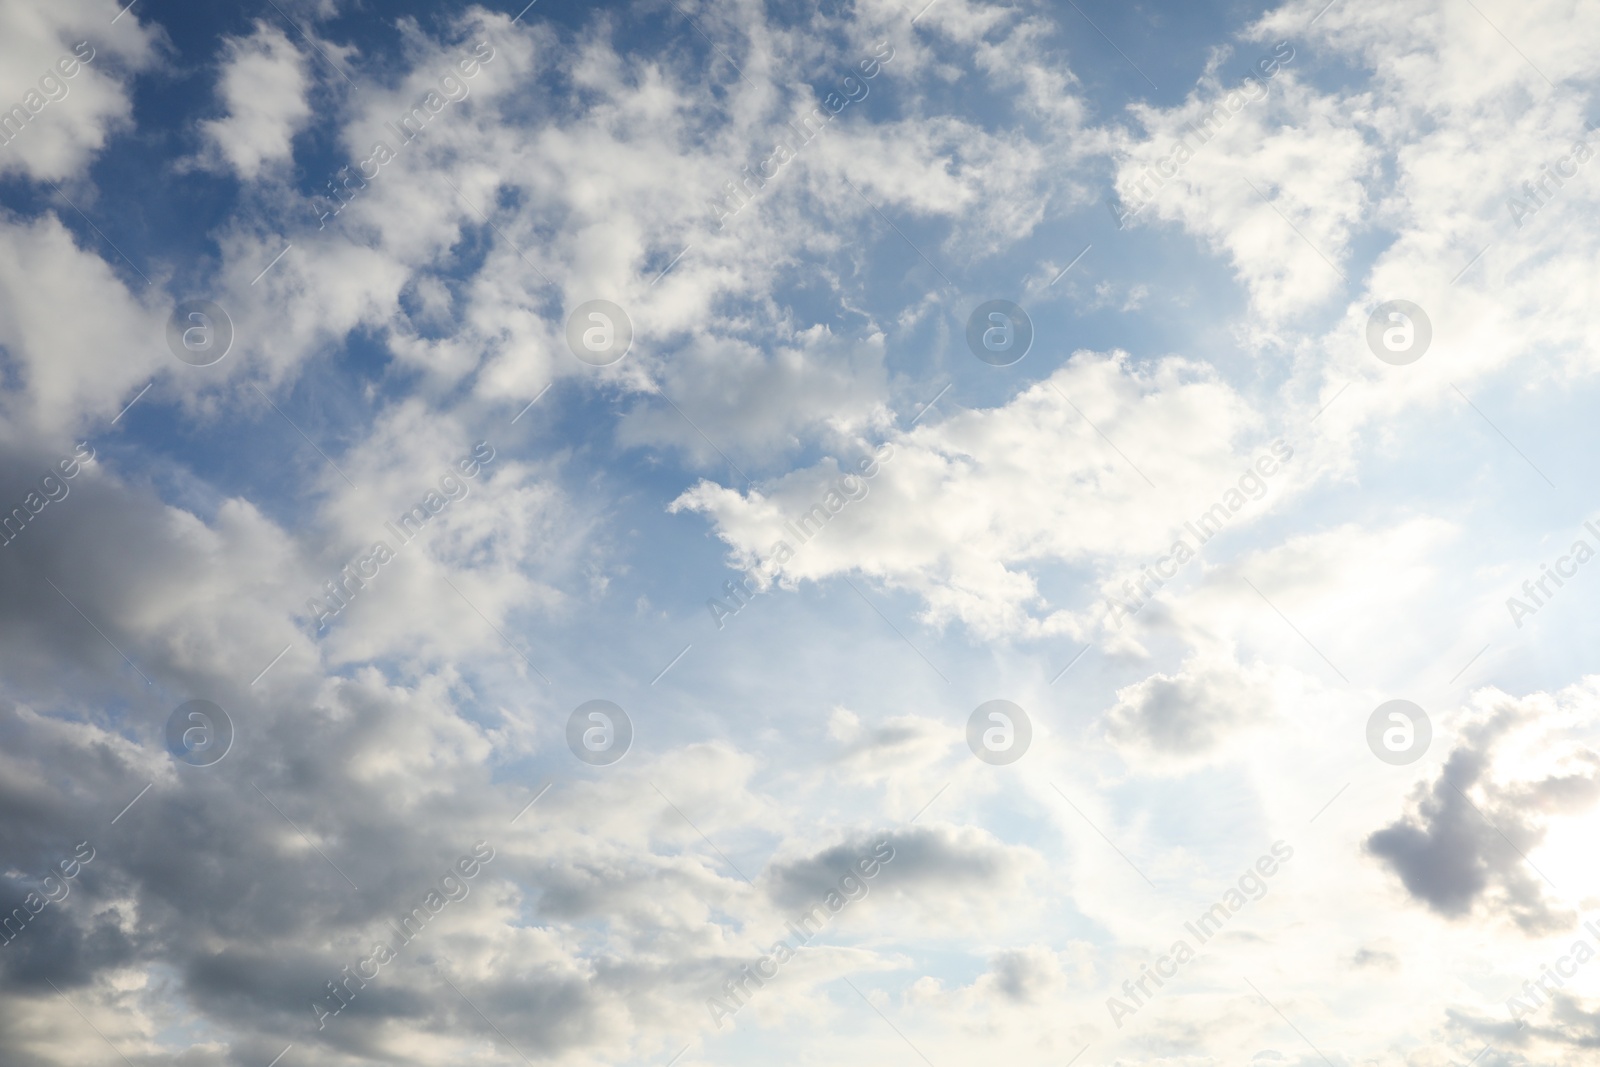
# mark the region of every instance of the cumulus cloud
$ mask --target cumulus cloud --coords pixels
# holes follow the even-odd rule
[[[201,123],[200,130],[214,154],[242,180],[254,180],[266,166],[283,163],[291,158],[293,137],[311,115],[307,94],[311,84],[307,60],[280,28],[259,20],[250,36],[228,38],[224,43],[227,57],[219,78],[218,95],[225,110],[223,117]]]
[[[991,961],[991,971],[985,977],[1002,997],[1017,1003],[1034,1003],[1063,981],[1062,968],[1053,953],[1041,946],[1028,946],[1023,948],[1009,949],[997,954]]]
[[[1117,692],[1117,702],[1107,715],[1107,729],[1113,739],[1138,753],[1149,753],[1158,757],[1203,756],[1225,742],[1236,739],[1244,730],[1271,720],[1276,710],[1276,693],[1271,672],[1258,668],[1251,670],[1229,661],[1200,660],[1187,663],[1176,675],[1157,674]]]
[[[41,181],[64,181],[76,177],[104,147],[109,137],[128,126],[132,115],[129,77],[157,65],[163,31],[140,22],[138,18],[115,19],[121,6],[110,0],[66,0],[42,10],[11,6],[0,14],[0,104],[5,122],[0,124],[0,175],[13,174]]]
[[[0,170],[0,628],[0,978],[6,1063],[271,1064],[453,1063],[744,1062],[756,1046],[828,1063],[1007,1058],[1022,1063],[1283,1059],[1286,1016],[1335,1061],[1375,1061],[1412,1047],[1465,1063],[1488,1041],[1562,1067],[1583,1062],[1595,991],[1581,979],[1522,1032],[1493,1016],[1593,901],[1594,699],[1583,570],[1540,612],[1537,642],[1504,618],[1503,594],[1570,538],[1594,368],[1592,183],[1580,168],[1515,219],[1505,203],[1574,150],[1596,71],[1593,20],[1553,0],[1507,11],[1290,2],[1200,43],[1172,11],[1081,12],[943,0],[918,13],[884,2],[802,11],[699,2],[562,16],[450,4],[424,18],[363,14],[331,0],[228,21],[84,1],[0,12],[0,108],[24,107]],[[1295,847],[1262,896],[1127,1020],[1105,1004],[1280,839]],[[1429,703],[1438,749],[1412,771],[1373,764],[1359,728],[1368,708],[1404,689]],[[860,895],[723,1026],[704,1007],[829,894]],[[1035,347],[1009,368],[972,360],[961,333],[978,302],[1010,295],[1034,316]],[[172,301],[199,293],[225,306],[236,344],[220,364],[193,368],[165,348]],[[1409,368],[1375,361],[1363,338],[1371,307],[1400,295],[1427,307],[1435,347]],[[1004,767],[971,758],[964,731],[975,706],[1004,696],[1028,711],[1033,747]],[[169,716],[197,697],[226,710],[234,740],[221,763],[194,767],[167,750]],[[623,306],[634,336],[625,358],[598,368],[568,350],[567,316],[595,298]],[[568,717],[587,700],[615,700],[634,726],[625,757],[601,766],[569,746]],[[96,850],[60,901],[30,902],[80,841]],[[96,50],[60,94],[39,79],[80,39]],[[733,567],[760,609],[708,621]],[[64,482],[43,478],[82,443],[95,456]],[[822,113],[827,127],[802,145],[789,120]],[[393,924],[423,908],[421,935],[397,940]],[[1175,165],[1190,123],[1215,129]],[[1105,194],[1139,212],[1113,231]]]
[[[177,365],[164,348],[164,315],[130,291],[100,254],[79,244],[57,216],[48,215],[32,221],[0,220],[0,276],[5,314],[0,319],[0,348],[8,355],[16,382],[3,399],[8,425],[19,435],[39,434],[58,443],[108,424],[150,375]],[[122,352],[123,341],[129,337],[151,339],[128,354]]]
[[[962,411],[942,421],[891,435],[886,446],[826,461],[745,493],[703,481],[672,504],[711,515],[740,568],[776,560],[767,570],[789,584],[855,570],[924,598],[923,618],[937,625],[958,620],[980,635],[1081,632],[1088,627],[1070,617],[1071,605],[1051,604],[1040,594],[1034,568],[1045,563],[1131,558],[1168,548],[1187,511],[1199,514],[1250,464],[1249,433],[1259,430],[1259,416],[1210,369],[1175,357],[1142,367],[1123,354],[1078,353],[1050,376],[999,407]],[[1034,467],[1040,456],[1055,456],[1049,480],[1041,484]],[[826,527],[803,519],[821,506]],[[1137,459],[1117,448],[1118,440],[1130,443]],[[793,553],[784,560],[780,542]]]
[[[809,857],[779,862],[772,867],[770,892],[779,904],[792,908],[820,899],[837,884],[840,874],[849,872],[858,857],[883,854],[873,847],[879,839],[887,842],[893,858],[883,863],[874,888],[905,903],[912,901],[937,909],[952,905],[958,900],[1003,892],[1024,877],[1032,863],[1024,851],[1009,848],[982,831],[944,826],[929,826],[883,833],[869,840],[867,836],[829,847]]]
[[[1184,103],[1166,110],[1141,105],[1133,109],[1143,128],[1141,139],[1130,140],[1116,178],[1121,226],[1168,221],[1180,224],[1230,259],[1259,312],[1275,317],[1301,312],[1342,290],[1349,245],[1369,210],[1366,182],[1378,163],[1375,151],[1347,120],[1349,103],[1306,87],[1293,67],[1295,47],[1286,41],[1263,51],[1247,74],[1224,81],[1214,66]]]
[[[1536,934],[1569,929],[1577,917],[1553,892],[1558,892],[1529,857],[1544,840],[1548,820],[1585,811],[1600,795],[1600,754],[1568,738],[1534,756],[1530,748],[1539,741],[1558,740],[1559,734],[1540,718],[1593,721],[1593,693],[1585,688],[1562,694],[1559,702],[1543,695],[1517,700],[1493,692],[1482,698],[1475,718],[1465,725],[1434,782],[1418,784],[1408,815],[1373,833],[1366,840],[1367,851],[1391,869],[1414,899],[1443,916],[1462,920],[1486,908],[1507,914],[1525,933]]]

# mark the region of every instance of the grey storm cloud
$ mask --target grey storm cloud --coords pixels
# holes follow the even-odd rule
[[[1235,665],[1190,662],[1176,675],[1158,674],[1117,692],[1118,699],[1107,718],[1108,733],[1117,743],[1171,757],[1204,754],[1238,731],[1272,717],[1271,693],[1264,685],[1244,675]]]
[[[801,859],[775,862],[770,869],[769,895],[783,909],[811,905],[835,888],[841,876],[849,873],[858,858],[872,855],[876,842],[887,841],[895,851],[893,861],[884,864],[872,884],[873,892],[888,892],[911,897],[933,898],[1006,888],[1015,884],[1026,872],[1030,854],[1026,849],[1006,845],[982,830],[936,824],[861,834]]]
[[[1600,796],[1600,755],[1584,752],[1578,769],[1533,781],[1501,783],[1492,774],[1496,746],[1514,731],[1528,724],[1533,712],[1506,699],[1481,720],[1468,726],[1433,783],[1420,783],[1412,797],[1412,812],[1366,837],[1365,849],[1393,872],[1413,898],[1439,914],[1454,919],[1468,918],[1486,900],[1504,907],[1518,926],[1532,935],[1570,927],[1575,916],[1551,903],[1541,875],[1526,857],[1545,837],[1545,817],[1556,812],[1582,810]]]
[[[1016,1003],[1033,1003],[1059,981],[1060,972],[1050,951],[1038,946],[1032,946],[1025,948],[1008,949],[994,955],[989,962],[996,989],[1007,999]]]
[[[294,635],[287,604],[252,604],[244,593],[275,560],[251,560],[249,523],[188,528],[189,544],[173,533],[177,515],[151,495],[89,466],[0,553],[0,654],[10,695],[0,706],[0,853],[0,912],[10,917],[75,842],[89,841],[96,851],[62,902],[42,909],[0,946],[0,995],[11,1001],[85,996],[111,968],[159,966],[171,974],[184,1001],[232,1032],[240,1061],[265,1063],[313,1029],[310,1000],[404,915],[472,841],[503,835],[509,815],[471,758],[450,759],[451,744],[469,744],[477,730],[424,697],[384,685],[372,672],[320,679],[293,657],[277,667],[269,690],[251,690],[251,675],[270,655],[235,645],[226,631],[201,648],[149,625],[149,608],[177,595],[213,601],[246,629]],[[408,959],[369,984],[324,1036],[326,1045],[350,1056],[381,1058],[383,1021],[406,1019],[446,1032],[470,1024],[435,968],[447,936],[423,934]],[[515,982],[517,1007],[504,1024],[525,1048],[549,1054],[592,1039],[603,994],[580,977],[539,974]],[[164,749],[164,724],[178,703],[195,696],[216,700],[235,723],[234,744],[223,760],[205,768],[178,763]],[[351,759],[380,759],[410,728],[435,741],[432,798],[397,803],[392,776],[350,774]],[[0,499],[21,498],[31,480],[15,473],[48,469],[55,452],[13,448],[0,466]],[[513,979],[503,976],[474,992],[488,1004],[510,1005]],[[492,868],[459,909],[480,911],[499,872]],[[7,1032],[9,1013],[0,1013],[0,1046],[18,1051],[27,1043]],[[201,547],[214,534],[230,567]]]

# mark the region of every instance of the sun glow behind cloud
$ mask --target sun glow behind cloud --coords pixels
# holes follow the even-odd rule
[[[0,1060],[15,1064],[732,1063],[784,1053],[804,1062],[1350,1062],[1582,1064],[1594,1039],[1595,967],[1533,989],[1599,918],[1592,571],[1578,550],[1600,494],[1588,448],[1596,359],[1595,4],[1000,5],[971,0],[796,10],[744,3],[359,7],[334,0],[254,9],[0,2],[0,626],[0,983]]]

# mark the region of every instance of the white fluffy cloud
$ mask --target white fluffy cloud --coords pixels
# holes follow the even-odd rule
[[[307,94],[311,84],[308,61],[279,27],[258,21],[250,37],[230,38],[224,43],[227,55],[219,80],[218,93],[226,113],[222,117],[201,123],[201,132],[220,160],[242,180],[256,179],[264,167],[285,162],[291,158],[293,137],[311,115]]]
[[[127,126],[131,117],[128,77],[156,64],[161,34],[131,18],[116,18],[120,7],[114,0],[67,0],[41,8],[10,4],[0,11],[0,106],[7,123],[0,127],[0,174],[20,174],[36,180],[61,182],[76,176],[99,153],[112,133]]]
[[[1166,759],[1204,756],[1225,739],[1248,743],[1241,735],[1250,727],[1269,721],[1274,715],[1276,693],[1269,673],[1260,669],[1246,670],[1229,662],[1190,662],[1176,675],[1157,674],[1118,692],[1118,702],[1107,715],[1107,725],[1111,736],[1139,756],[1149,755]]]
[[[0,299],[6,310],[0,318],[0,345],[10,358],[17,379],[4,399],[9,427],[16,433],[39,432],[59,442],[108,422],[153,374],[178,366],[164,347],[164,312],[142,303],[143,294],[131,293],[98,251],[80,246],[56,216],[47,215],[34,221],[8,220],[0,222]],[[144,339],[144,343],[125,347],[130,338]]]
[[[998,408],[965,410],[891,436],[884,447],[861,441],[858,455],[846,454],[747,494],[704,482],[672,505],[711,514],[740,567],[759,565],[789,583],[856,571],[923,596],[929,622],[959,621],[985,636],[1088,630],[1070,614],[1084,605],[1049,604],[1040,594],[1034,568],[1047,564],[1099,565],[1111,579],[1113,569],[1167,549],[1186,521],[1216,504],[1255,460],[1262,419],[1210,369],[1176,357],[1142,367],[1123,354],[1078,353],[1055,373]],[[872,463],[871,477],[862,477],[862,462]]]
[[[1314,308],[1345,288],[1351,240],[1371,214],[1367,182],[1376,176],[1377,156],[1360,131],[1349,124],[1351,102],[1308,89],[1293,66],[1295,47],[1284,41],[1278,48],[1261,50],[1260,67],[1236,81],[1210,72],[1183,105],[1165,110],[1144,106],[1133,109],[1143,127],[1143,139],[1130,143],[1116,178],[1126,225],[1174,221],[1228,258],[1259,312],[1273,319]]]
[[[840,13],[692,3],[556,18],[471,7],[393,20],[330,2],[168,34],[159,11],[89,4],[0,13],[0,106],[25,94],[80,33],[97,56],[0,151],[0,503],[15,504],[0,552],[0,913],[27,919],[0,947],[0,1057],[31,1067],[107,1062],[290,1063],[743,1063],[777,1048],[799,1062],[965,1061],[1170,1063],[1372,1061],[1580,1064],[1593,1042],[1600,972],[1581,971],[1517,1028],[1506,1006],[1594,917],[1597,682],[1586,676],[1590,575],[1581,569],[1519,627],[1503,598],[1584,530],[1582,440],[1594,384],[1592,162],[1556,184],[1540,167],[1575,157],[1596,66],[1593,11],[1545,2],[1504,10],[1290,2],[1168,66],[1202,73],[1155,105],[1109,89],[1128,63],[1085,19],[1134,52],[1169,46],[1171,12],[1079,12],[942,0],[919,13],[876,1]],[[970,359],[960,333],[972,306],[1010,293],[1040,327],[1029,359],[1004,369]],[[196,369],[165,350],[171,300],[204,291],[236,327],[228,359]],[[1403,296],[1433,319],[1432,349],[1410,367],[1376,362],[1363,337],[1372,306]],[[1432,717],[1433,747],[1404,767],[1374,759],[1363,730],[1377,703],[1405,694]],[[567,351],[566,316],[592,298],[621,304],[634,327],[626,358],[595,368]],[[235,733],[224,761],[197,768],[167,751],[172,712],[196,697],[222,705]],[[997,697],[1025,707],[1033,746],[1009,766],[972,758],[969,716]],[[597,766],[568,745],[573,709],[599,698],[625,707],[633,742],[621,762]],[[817,101],[835,116],[732,211],[712,206]],[[199,152],[124,199],[117,179],[164,143]],[[96,849],[66,897],[33,911],[63,856],[85,839]],[[428,927],[371,978],[363,961],[419,906]],[[444,883],[445,866],[476,847],[494,852],[461,892]],[[772,976],[765,969],[803,915],[826,921]],[[98,454],[66,483],[41,477],[81,438]],[[92,221],[114,204],[136,279]],[[1211,113],[1219,132],[1174,164],[1171,145]],[[1237,71],[1289,42],[1261,95]],[[1145,976],[1184,940],[1195,950],[1162,985]],[[1106,183],[1137,221],[1108,235]],[[354,970],[331,1020],[312,1008]],[[1221,908],[1227,922],[1203,940],[1189,925]],[[751,567],[751,592],[716,592]]]

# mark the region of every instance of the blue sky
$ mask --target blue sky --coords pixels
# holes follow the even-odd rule
[[[1051,1064],[1579,1064],[1592,1041],[1600,971],[1564,970],[1595,911],[1600,702],[1592,675],[1595,368],[1594,5],[984,3],[384,5],[308,0],[249,8],[75,0],[46,7],[0,3],[0,115],[21,130],[0,152],[0,501],[19,508],[0,554],[0,901],[5,1063],[349,1067],[369,1063],[955,1063],[981,1056]],[[495,856],[395,959],[333,1001],[326,988],[479,841]],[[761,986],[738,976],[880,841],[895,852],[814,940]],[[1035,335],[1024,359],[998,367],[967,346],[968,319],[991,300],[1024,308]],[[816,106],[836,116],[721,224],[712,204]],[[210,365],[171,346],[168,323],[194,300],[222,308],[233,344]],[[998,765],[968,746],[992,699],[1023,708],[1032,740]],[[615,761],[571,743],[590,700],[622,707],[633,741]],[[1394,300],[1423,309],[1432,338],[1409,363],[1371,347]],[[572,347],[595,300],[627,316],[632,346],[610,363]],[[1203,946],[1185,928],[1273,854],[1275,871]],[[1427,717],[1428,744],[1378,751],[1393,699]],[[383,141],[389,152],[335,217],[315,200]],[[345,565],[368,568],[341,611],[316,617]],[[1161,986],[1135,984],[1187,938],[1197,953]],[[387,526],[422,504],[423,533],[403,544]],[[426,128],[404,145],[389,125],[417,108]],[[791,528],[817,504],[827,523],[802,542]]]

